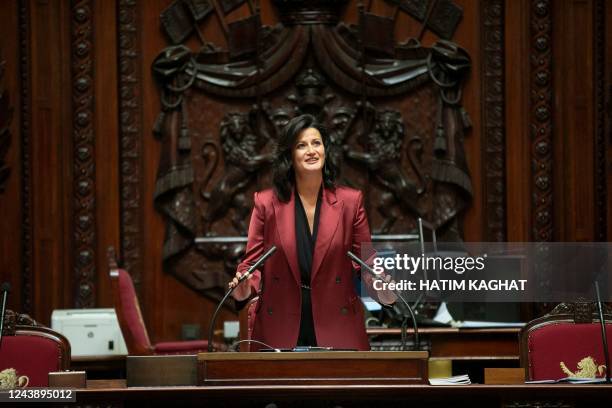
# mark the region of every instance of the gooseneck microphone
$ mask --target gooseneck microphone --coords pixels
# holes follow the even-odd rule
[[[240,283],[246,279],[266,261],[276,250],[276,246],[272,246],[250,267],[242,274],[238,280],[238,284],[233,287],[229,289],[225,295],[219,303],[214,313],[213,313],[209,327],[208,340],[208,352],[214,352],[213,343],[214,328],[218,313],[223,305],[227,299],[233,292]]]
[[[606,366],[606,382],[609,383],[611,382],[610,375],[610,359],[607,340],[607,336],[602,304],[600,296],[599,286],[597,281],[594,282],[597,301],[597,303],[601,328],[601,334],[603,346],[604,355]]]
[[[11,290],[11,286],[9,282],[4,282],[2,285],[2,300],[0,312],[0,347],[1,345],[2,335],[5,317],[6,306],[8,294]]]
[[[395,294],[404,304],[408,310],[410,314],[413,324],[413,328],[414,332],[415,342],[413,347],[415,351],[419,349],[420,344],[419,339],[418,327],[416,318],[411,306],[409,304],[399,291],[393,290]],[[352,260],[359,264],[363,268],[364,268],[377,280],[384,282],[375,272],[373,269],[362,260],[351,252],[352,251],[347,251],[347,256]],[[402,344],[402,349],[405,349],[405,344]]]

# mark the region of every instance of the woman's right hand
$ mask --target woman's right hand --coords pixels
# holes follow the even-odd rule
[[[245,282],[252,278],[253,274],[249,275],[246,279],[239,284],[239,280],[242,275],[242,272],[236,272],[235,276],[228,284],[228,288],[236,288],[232,294],[232,295],[236,300],[241,301],[246,300],[250,295],[251,289],[250,285]]]

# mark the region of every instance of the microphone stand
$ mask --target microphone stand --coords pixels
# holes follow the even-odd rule
[[[416,352],[420,348],[418,327],[416,317],[413,311],[411,306],[409,304],[399,291],[393,290],[395,294],[404,304],[408,310],[410,314],[413,324],[414,335],[415,339],[414,349]],[[351,259],[359,264],[364,268],[376,279],[384,282],[374,271],[373,269],[362,260],[351,252],[352,251],[347,251],[347,256]],[[402,334],[402,349],[405,349],[405,334]],[[406,330],[405,325],[404,324],[402,330]]]
[[[604,350],[604,354],[606,365],[606,382],[609,383],[611,382],[610,375],[610,358],[607,341],[607,336],[604,317],[602,304],[600,296],[599,286],[597,281],[594,281],[597,299],[597,303],[601,328],[601,333],[603,346]]]
[[[1,345],[3,328],[4,324],[6,307],[7,299],[9,291],[10,293],[11,286],[8,282],[4,282],[2,286],[2,302],[0,312],[0,347]]]
[[[212,316],[212,318],[209,326],[208,341],[208,352],[214,352],[213,345],[214,326],[219,312],[220,312],[221,308],[227,299],[240,284],[246,279],[268,259],[276,250],[276,246],[273,246],[268,249],[268,251],[261,256],[238,280],[238,284],[235,286],[229,289],[218,305]]]

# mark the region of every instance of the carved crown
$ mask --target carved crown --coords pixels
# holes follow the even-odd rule
[[[342,9],[348,2],[348,0],[273,0],[281,15],[281,21],[286,25],[321,24],[330,24],[335,25],[339,20]]]

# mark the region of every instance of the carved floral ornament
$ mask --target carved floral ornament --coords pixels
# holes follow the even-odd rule
[[[275,139],[290,117],[307,112],[318,117],[329,129],[331,145],[328,157],[342,169],[341,182],[370,192],[369,213],[374,233],[411,233],[416,217],[425,217],[447,233],[446,239],[460,239],[457,216],[471,201],[472,189],[463,146],[464,131],[470,127],[469,117],[461,105],[462,84],[470,70],[469,54],[450,40],[463,13],[452,1],[388,1],[400,12],[407,12],[424,31],[431,30],[440,37],[431,47],[422,46],[418,37],[397,44],[393,39],[395,18],[375,15],[359,7],[359,25],[349,25],[339,20],[346,1],[274,1],[282,21],[272,27],[261,25],[258,6],[248,2],[252,16],[226,24],[225,16],[246,2],[239,0],[212,2],[205,0],[176,0],[161,15],[162,26],[172,45],[161,51],[151,66],[159,86],[162,109],[153,129],[162,146],[155,196],[156,209],[165,217],[167,228],[163,251],[164,268],[194,289],[216,296],[210,288],[223,288],[244,248],[242,244],[212,239],[209,245],[194,245],[194,237],[246,236],[253,191],[268,187]],[[219,16],[228,46],[226,50],[205,40],[198,27],[212,14]],[[196,52],[182,44],[196,34],[203,45]],[[209,116],[209,106],[218,106],[216,113]]]

